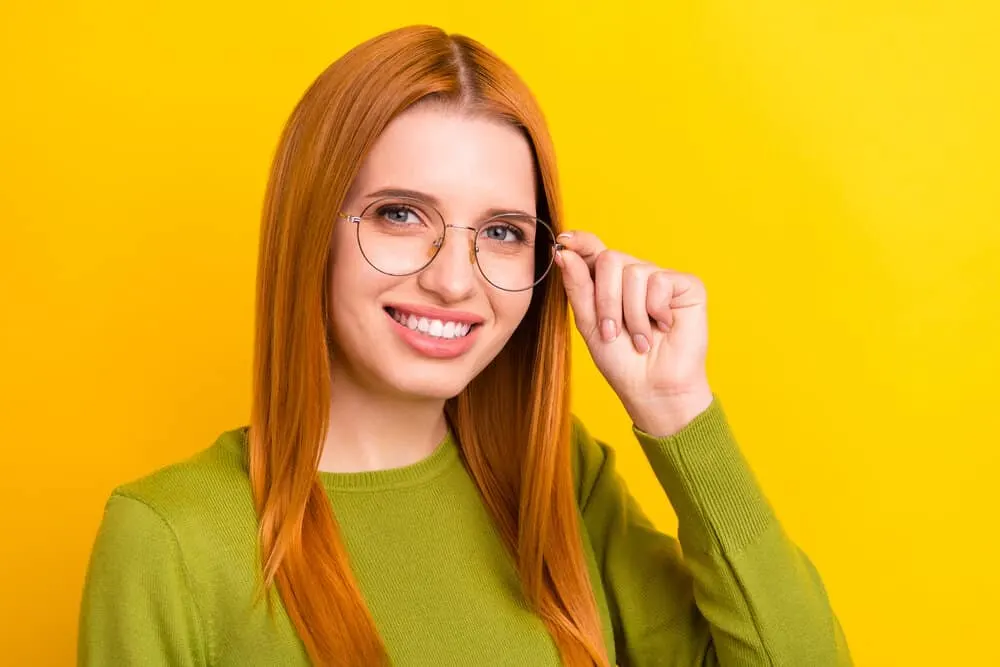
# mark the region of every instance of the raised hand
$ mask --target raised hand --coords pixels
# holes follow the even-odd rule
[[[710,405],[713,399],[706,372],[707,334],[706,292],[703,284],[694,276],[661,268],[617,251],[610,250],[593,234],[581,230],[560,235],[558,240],[564,247],[556,256],[576,324],[597,366],[618,396],[637,428],[653,435],[665,436],[675,434]]]

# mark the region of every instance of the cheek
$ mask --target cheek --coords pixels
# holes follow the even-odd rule
[[[327,274],[328,286],[328,309],[330,320],[327,325],[333,326],[335,334],[340,333],[348,334],[359,327],[365,325],[362,315],[368,310],[379,292],[379,274],[375,276],[358,251],[353,238],[343,230],[344,234],[335,234],[329,256],[330,268]]]
[[[508,336],[516,329],[526,314],[531,302],[531,291],[520,293],[511,293],[499,295],[492,299],[491,303],[498,327]]]
[[[380,290],[385,288],[387,282],[392,282],[392,278],[377,272],[365,260],[357,244],[354,224],[344,223],[334,229],[329,257],[330,269],[328,273],[329,289],[331,301],[339,300],[346,303],[362,302],[366,296],[369,300]]]

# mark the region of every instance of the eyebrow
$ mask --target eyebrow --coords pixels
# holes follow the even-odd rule
[[[441,201],[433,195],[419,191],[402,188],[391,187],[377,190],[365,195],[365,199],[376,199],[382,197],[401,197],[419,200],[427,203],[436,208],[441,208]],[[537,216],[528,212],[518,209],[489,208],[483,212],[483,217],[488,218],[505,214],[516,214],[531,218],[536,218]]]

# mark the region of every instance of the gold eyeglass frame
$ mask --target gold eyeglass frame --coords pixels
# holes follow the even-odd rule
[[[565,246],[555,241],[555,233],[551,226],[542,219],[517,213],[501,213],[482,221],[480,228],[446,223],[443,215],[433,206],[422,200],[406,197],[388,197],[376,199],[364,207],[360,215],[352,215],[342,212],[338,212],[338,217],[354,224],[356,241],[361,254],[370,266],[384,275],[399,277],[414,275],[426,269],[439,254],[445,240],[449,228],[470,230],[477,233],[470,246],[470,262],[476,265],[478,271],[489,284],[503,291],[514,293],[532,289],[542,282],[550,272],[554,263],[555,254]],[[361,241],[361,224],[364,220],[367,212],[378,205],[389,201],[402,205],[413,204],[418,210],[429,209],[435,213],[445,228],[442,235],[432,243],[433,252],[425,263],[415,270],[402,273],[391,273],[377,266],[366,253]],[[479,260],[478,231],[494,220],[502,220],[506,217],[529,218],[537,225],[543,226],[549,233],[553,241],[548,264],[531,285],[517,289],[509,289],[494,283],[485,272]]]

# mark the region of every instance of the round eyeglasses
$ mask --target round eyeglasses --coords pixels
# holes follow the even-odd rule
[[[475,232],[470,241],[470,262],[475,263],[486,280],[492,285],[504,291],[515,292],[531,289],[542,281],[551,269],[556,252],[563,247],[555,241],[553,232],[547,223],[537,218],[518,213],[503,213],[490,217],[474,227],[446,224],[442,215],[432,206],[423,201],[407,197],[387,197],[372,201],[357,217],[340,212],[340,217],[356,225],[358,245],[366,261],[375,269],[387,275],[404,276],[415,274],[427,267],[437,256],[444,244],[448,228]]]

